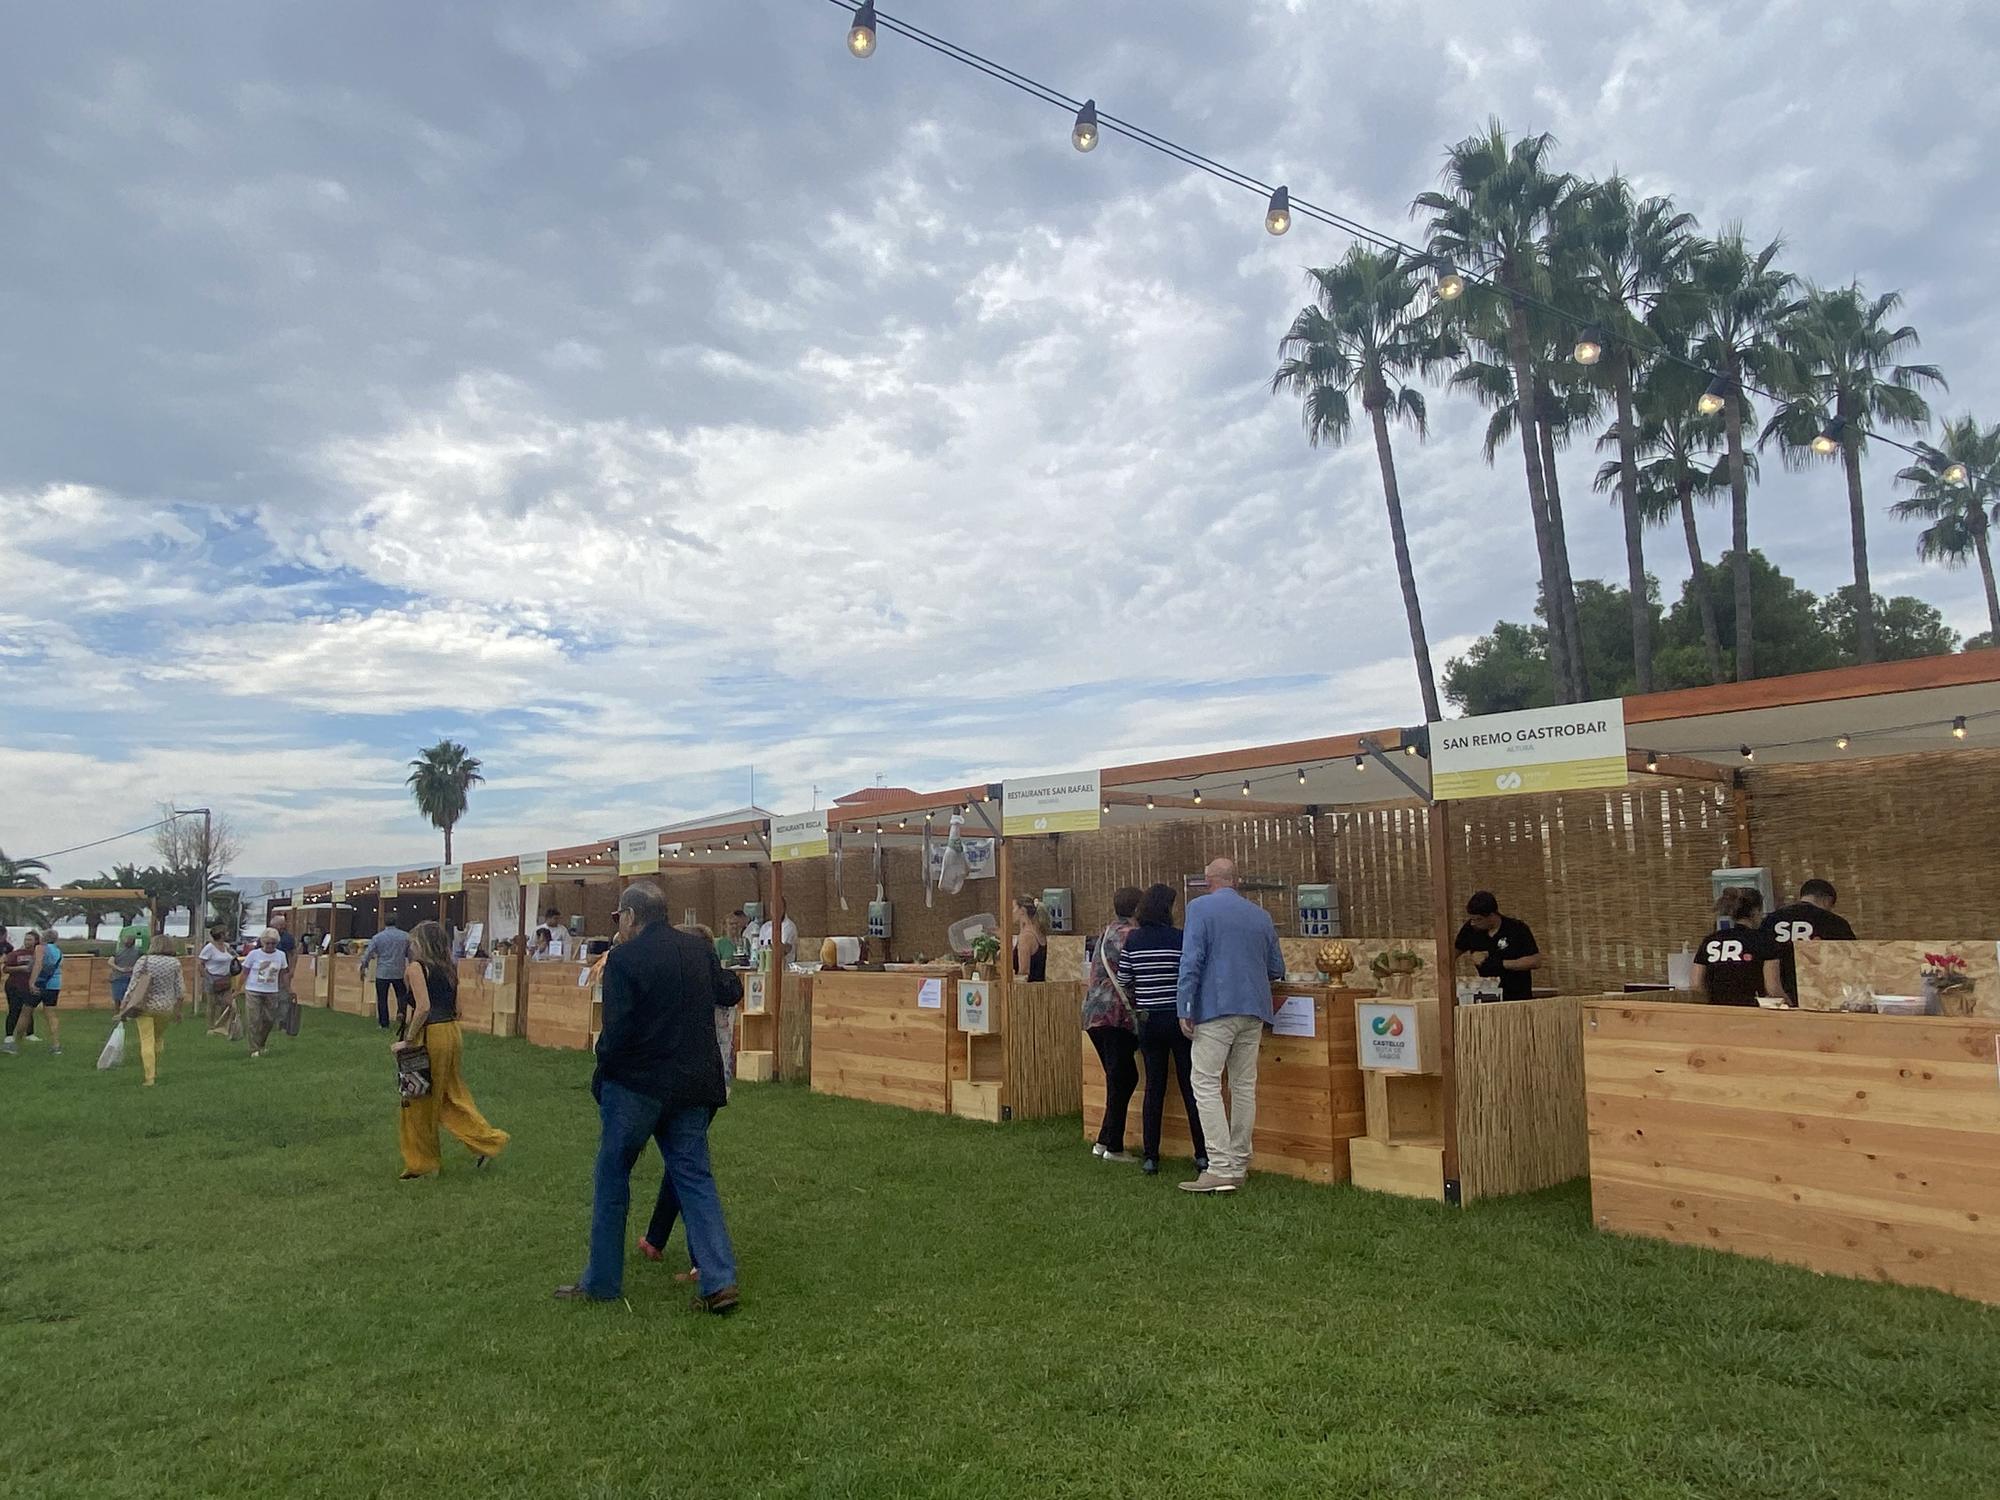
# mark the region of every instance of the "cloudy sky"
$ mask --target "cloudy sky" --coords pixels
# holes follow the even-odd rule
[[[0,848],[31,855],[144,822],[163,797],[229,808],[261,873],[436,857],[399,783],[409,754],[443,734],[466,741],[488,766],[459,850],[477,859],[743,804],[798,808],[876,779],[917,786],[1413,720],[1418,714],[1371,451],[1312,451],[1264,383],[1308,266],[1346,248],[1314,224],[1272,240],[1257,203],[1116,139],[1077,156],[1064,116],[894,37],[857,63],[826,0],[496,0],[480,4],[85,1],[17,13],[0,59]],[[1739,217],[1810,278],[1899,288],[1952,388],[1944,405],[2000,419],[2000,313],[1990,292],[2000,221],[1989,143],[2000,130],[1995,12],[1955,0],[1636,7],[1487,0],[903,4],[895,12],[1259,175],[1398,231],[1449,143],[1497,113],[1513,130],[1552,130],[1568,170],[1625,173],[1716,226]],[[1431,441],[1400,440],[1405,494],[1437,659],[1532,601],[1533,559],[1516,457],[1482,465],[1477,406],[1436,396]],[[1845,500],[1829,476],[1780,475],[1754,497],[1753,540],[1815,589],[1846,576]],[[1976,581],[1917,568],[1911,532],[1887,518],[1893,455],[1870,460],[1877,588],[1925,595],[1965,632],[1983,628]],[[1578,574],[1615,574],[1621,545],[1579,451],[1565,467]],[[1652,554],[1670,594],[1686,570],[1664,534]],[[61,877],[91,873],[130,846],[57,861]]]

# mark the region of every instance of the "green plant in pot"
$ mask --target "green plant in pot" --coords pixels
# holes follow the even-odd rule
[[[973,961],[983,978],[990,980],[994,978],[997,959],[1001,948],[998,936],[983,932],[973,938],[971,948]]]
[[[1390,948],[1377,953],[1370,962],[1370,972],[1383,992],[1394,997],[1408,997],[1412,992],[1414,975],[1424,967],[1424,960],[1419,954],[1406,948]]]

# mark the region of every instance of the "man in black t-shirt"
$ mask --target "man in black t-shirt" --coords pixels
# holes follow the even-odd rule
[[[1856,936],[1850,924],[1834,912],[1838,893],[1830,882],[1815,878],[1802,883],[1797,902],[1772,911],[1765,919],[1763,928],[1776,942],[1784,992],[1795,1006],[1798,1002],[1798,991],[1795,946],[1798,941],[1854,941]]]
[[[1455,950],[1477,955],[1476,972],[1482,977],[1499,979],[1503,1000],[1529,999],[1532,992],[1532,971],[1541,965],[1541,956],[1532,931],[1521,920],[1500,914],[1494,894],[1481,890],[1470,897],[1466,905],[1467,919],[1456,937]]]

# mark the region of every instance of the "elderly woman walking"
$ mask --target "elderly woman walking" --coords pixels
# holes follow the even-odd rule
[[[170,1019],[178,1022],[185,997],[182,970],[174,940],[162,937],[155,939],[150,952],[136,958],[130,982],[114,1022],[135,1019],[139,1042],[144,1086],[155,1085],[158,1061],[164,1050],[165,1028]]]
[[[414,1002],[406,1038],[392,1043],[392,1053],[421,1045],[429,1056],[430,1091],[401,1105],[399,1135],[404,1167],[402,1181],[434,1177],[440,1169],[439,1130],[440,1123],[473,1152],[475,1167],[484,1167],[507,1146],[510,1136],[490,1124],[479,1111],[462,1073],[462,1044],[457,1007],[457,975],[446,933],[437,921],[423,921],[411,931],[407,977]]]

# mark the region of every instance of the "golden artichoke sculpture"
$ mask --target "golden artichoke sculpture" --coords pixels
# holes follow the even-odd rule
[[[1315,961],[1319,970],[1337,980],[1353,970],[1357,964],[1348,943],[1341,941],[1323,943],[1315,952]]]

